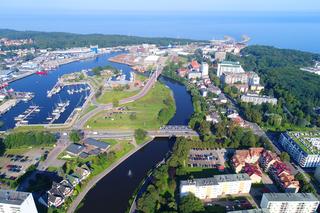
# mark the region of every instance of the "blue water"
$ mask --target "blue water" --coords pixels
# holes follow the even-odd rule
[[[0,116],[0,120],[4,122],[4,126],[1,127],[0,130],[7,130],[15,127],[15,123],[14,118],[25,111],[30,105],[36,105],[40,106],[40,112],[33,114],[28,120],[30,124],[44,124],[49,122],[46,119],[53,110],[58,102],[69,100],[70,104],[57,120],[53,123],[64,123],[73,111],[75,107],[81,107],[85,101],[85,96],[90,94],[89,92],[75,93],[72,95],[67,94],[67,89],[72,88],[80,89],[80,86],[64,87],[61,92],[47,99],[47,91],[51,89],[56,83],[59,77],[65,74],[92,68],[99,66],[111,65],[124,71],[122,72],[127,75],[132,70],[129,66],[108,61],[108,58],[120,53],[111,53],[109,54],[105,54],[93,59],[75,62],[61,66],[55,70],[49,72],[48,75],[32,75],[14,82],[9,85],[9,88],[12,88],[16,91],[27,92],[31,92],[35,93],[35,98],[28,102],[21,102],[5,114]]]
[[[204,39],[222,38],[225,35],[229,35],[239,39],[244,33],[252,38],[251,44],[261,44],[272,45],[277,47],[297,49],[315,52],[320,52],[320,42],[318,42],[320,34],[320,13],[260,12],[261,13],[253,12],[189,12],[147,13],[143,12],[139,13],[117,12],[86,12],[79,13],[73,12],[60,12],[54,13],[51,11],[48,12],[28,14],[26,10],[16,14],[10,13],[10,11],[4,11],[0,13],[0,28],[5,28],[23,30],[54,31],[72,32],[79,33],[93,33],[116,34],[147,36],[155,37],[160,36],[179,38]]]

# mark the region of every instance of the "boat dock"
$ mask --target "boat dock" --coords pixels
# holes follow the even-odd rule
[[[66,109],[69,106],[70,102],[71,101],[65,101],[67,102],[62,102],[58,103],[58,105],[53,111],[50,116],[49,115],[46,119],[48,122],[48,124],[52,124],[55,121],[59,119],[61,115]]]
[[[4,103],[0,105],[0,115],[5,114],[7,112],[19,102],[19,100],[15,99],[10,99],[4,102]]]
[[[59,93],[61,90],[62,88],[62,86],[59,80],[50,91],[47,91],[47,97],[50,98],[54,95]]]
[[[28,124],[28,120],[27,120],[30,115],[34,113],[40,112],[40,110],[39,106],[34,105],[32,106],[31,106],[23,113],[14,118],[17,121],[16,126],[20,126],[22,124]]]

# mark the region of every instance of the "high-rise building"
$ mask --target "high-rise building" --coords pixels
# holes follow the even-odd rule
[[[203,62],[201,65],[201,69],[202,77],[208,77],[209,73],[209,65],[207,63]]]
[[[227,195],[233,195],[246,194],[250,192],[252,182],[248,174],[229,174],[225,175],[217,175],[213,177],[209,178],[203,178],[184,181],[181,181],[180,186],[180,196],[184,196],[192,192],[198,198],[203,200],[216,198],[220,196]]]
[[[243,73],[245,72],[239,62],[225,61],[222,62],[218,64],[217,75],[219,77],[224,73]]]
[[[36,213],[38,212],[33,198],[32,194],[27,192],[23,192],[10,190],[0,190],[0,212],[3,213]]]
[[[302,167],[316,167],[320,166],[320,132],[316,131],[303,131],[299,132],[290,132],[282,133],[280,137],[280,142],[285,151],[289,153],[292,159],[293,159]]]
[[[319,200],[311,193],[264,193],[260,205],[262,209],[268,209],[270,213],[315,213],[319,205]]]

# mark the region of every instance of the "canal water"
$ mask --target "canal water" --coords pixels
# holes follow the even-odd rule
[[[111,65],[122,70],[124,74],[128,75],[131,70],[129,66],[108,61],[109,58],[121,53],[113,53],[101,55],[95,58],[66,64],[61,66],[55,70],[51,71],[46,75],[32,75],[11,83],[7,89],[11,88],[16,91],[25,92],[32,92],[36,95],[31,101],[19,103],[9,111],[3,115],[0,116],[0,121],[4,121],[4,125],[0,129],[2,131],[14,128],[16,121],[13,119],[28,109],[29,106],[34,105],[38,105],[40,108],[40,112],[32,114],[28,119],[29,124],[44,124],[49,122],[45,119],[52,113],[58,102],[69,100],[70,104],[57,120],[53,123],[64,123],[76,107],[81,107],[85,101],[85,96],[89,95],[89,91],[85,92],[70,94],[66,93],[68,89],[80,89],[80,86],[68,86],[63,88],[58,94],[54,95],[50,98],[47,97],[47,91],[52,89],[59,77],[65,74],[80,71],[84,69],[90,69],[99,66]]]
[[[163,160],[167,153],[171,150],[175,140],[166,138],[157,138],[151,142],[126,160],[100,181],[96,185],[86,196],[83,202],[83,206],[76,212],[81,213],[96,212],[103,213],[124,213],[129,205],[129,201],[134,192],[150,170],[159,162]],[[161,78],[160,81],[166,84],[173,92],[177,108],[176,113],[169,123],[171,125],[187,125],[190,118],[193,112],[193,107],[191,97],[184,86],[178,83],[165,78]],[[128,174],[131,169],[131,175]]]

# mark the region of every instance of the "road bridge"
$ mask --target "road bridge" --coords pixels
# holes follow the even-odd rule
[[[191,129],[187,126],[174,126],[168,125],[170,126],[165,126],[161,128],[158,130],[153,130],[147,131],[149,136],[154,138],[157,137],[188,137],[199,136],[197,132]],[[85,137],[90,137],[99,139],[106,138],[121,139],[126,138],[130,138],[134,137],[134,130],[122,131],[109,130],[109,131],[98,130],[96,131],[85,131]]]

